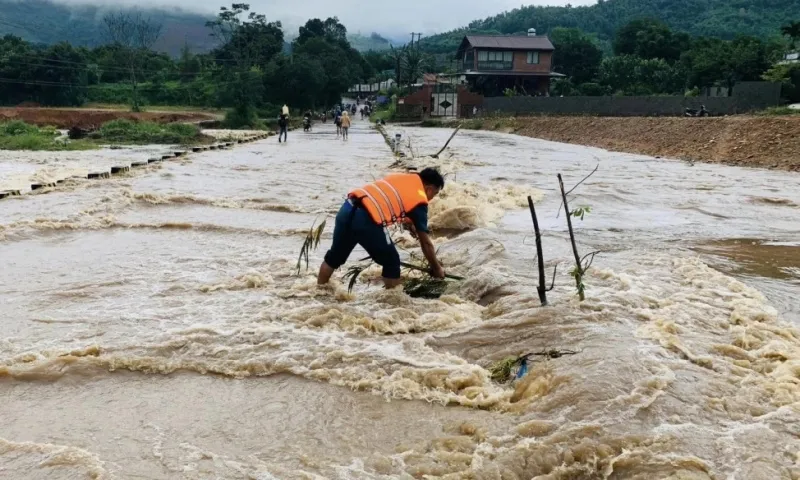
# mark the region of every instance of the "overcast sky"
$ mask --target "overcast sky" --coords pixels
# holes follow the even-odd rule
[[[251,4],[251,9],[267,15],[270,20],[280,20],[294,31],[309,18],[337,16],[350,32],[368,34],[373,31],[390,35],[404,35],[413,31],[427,34],[445,31],[465,25],[471,21],[503,12],[521,6],[520,0],[412,0],[396,1],[374,0],[249,0],[236,0]],[[158,6],[162,7],[173,5],[189,10],[213,13],[222,5],[230,5],[230,1],[214,0],[98,0],[56,0],[62,3],[103,3],[117,5]],[[596,0],[541,0],[532,3],[539,5],[583,5],[596,3]]]

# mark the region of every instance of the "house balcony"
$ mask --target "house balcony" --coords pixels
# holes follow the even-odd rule
[[[477,66],[479,71],[508,71],[513,70],[513,61],[478,61]]]

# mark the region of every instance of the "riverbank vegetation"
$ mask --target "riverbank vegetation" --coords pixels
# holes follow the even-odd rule
[[[187,45],[176,58],[152,50],[163,32],[157,20],[143,17],[141,13],[114,13],[105,16],[103,26],[113,43],[92,48],[78,47],[65,42],[47,46],[29,43],[8,34],[0,40],[0,104],[30,106],[81,106],[89,104],[127,104],[132,110],[165,108],[173,105],[227,111],[223,126],[230,128],[264,128],[263,120],[277,117],[281,105],[288,104],[296,117],[306,110],[330,109],[353,84],[395,79],[397,87],[383,94],[401,96],[426,72],[452,71],[453,44],[444,57],[434,58],[439,53],[432,38],[380,52],[359,53],[348,41],[346,28],[335,18],[307,20],[291,43],[286,42],[283,25],[251,10],[249,5],[237,3],[221,9],[216,18],[206,24],[216,43],[209,53],[195,54]],[[554,70],[568,76],[553,83],[551,95],[698,95],[705,87],[730,86],[737,82],[766,79],[783,83],[786,99],[800,102],[800,65],[780,64],[780,57],[800,35],[790,22],[784,29],[772,28],[770,35],[713,37],[713,32],[689,31],[654,20],[636,19],[615,25],[603,42],[587,28],[561,28],[576,23],[540,22],[540,34],[547,34],[555,45]],[[518,22],[503,23],[498,33],[525,33]],[[472,30],[458,31],[458,38]],[[512,90],[508,95],[526,95]]]
[[[471,22],[467,27],[424,38],[421,43],[424,50],[432,53],[449,54],[455,51],[465,33],[506,35],[526,32],[528,28],[536,28],[539,34],[551,34],[555,28],[565,26],[574,27],[592,37],[606,54],[610,54],[617,31],[630,22],[645,18],[655,18],[660,20],[672,30],[698,37],[708,37],[731,40],[740,35],[764,38],[772,36],[788,20],[797,16],[797,2],[793,0],[773,0],[769,2],[732,2],[728,0],[707,0],[700,2],[693,0],[607,0],[584,6],[545,6],[529,5]]]
[[[260,127],[259,118],[278,117],[280,105],[288,104],[296,115],[307,109],[327,109],[340,102],[340,97],[351,85],[372,79],[376,73],[373,67],[347,40],[347,30],[336,18],[312,19],[299,28],[299,34],[291,44],[291,54],[285,50],[283,25],[251,10],[247,4],[235,4],[221,9],[216,19],[207,23],[218,45],[206,54],[194,54],[187,45],[177,59],[150,49],[161,32],[157,21],[134,13],[116,13],[105,17],[105,27],[114,43],[93,48],[76,47],[66,42],[48,46],[35,45],[8,34],[0,40],[0,104],[38,106],[82,106],[88,104],[125,104],[136,110],[148,107],[156,111],[159,106],[183,105],[189,107],[224,109],[228,112],[224,125],[228,127]]]
[[[191,124],[180,123],[162,124],[151,122],[134,122],[129,120],[121,119],[105,123],[96,131],[89,134],[90,139],[98,142],[120,144],[159,144],[192,145],[200,143],[207,143],[210,139],[202,134],[198,126]]]
[[[38,127],[19,121],[0,123],[0,150],[54,151],[87,150],[97,148],[93,143],[86,141],[71,141],[61,135],[59,131],[52,127]]]
[[[691,35],[671,28],[661,21],[646,18],[632,20],[615,31],[606,50],[596,36],[580,29],[556,26],[545,32],[555,46],[552,69],[566,77],[553,80],[549,94],[553,96],[609,96],[660,95],[699,96],[707,89],[728,92],[738,83],[764,80],[780,83],[782,96],[785,102],[800,102],[800,64],[782,61],[784,54],[789,53],[800,39],[800,22],[791,22],[763,37],[739,35],[729,39]],[[424,42],[381,54],[385,65],[394,65],[397,85],[404,88],[419,70],[454,71],[451,58],[438,57],[438,66],[432,56],[431,44]],[[507,89],[504,95],[512,97],[529,95],[522,89]],[[460,31],[459,39],[470,31]],[[388,91],[402,96],[402,91]],[[409,62],[410,57],[423,60]],[[509,33],[525,34],[524,30]]]
[[[56,151],[85,150],[98,148],[103,145],[140,145],[153,144],[176,145],[194,145],[208,143],[214,140],[210,137],[204,136],[196,125],[180,123],[163,124],[152,122],[136,122],[124,119],[107,122],[94,131],[85,133],[85,137],[80,139],[71,139],[54,127],[38,127],[18,120],[0,124],[0,150]]]

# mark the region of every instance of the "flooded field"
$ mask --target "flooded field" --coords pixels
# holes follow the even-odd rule
[[[430,221],[446,271],[466,277],[438,300],[422,300],[379,288],[373,268],[349,295],[339,272],[333,288],[317,288],[314,274],[330,242],[331,228],[298,276],[296,260],[308,227],[334,215],[347,191],[389,171],[394,160],[380,133],[357,121],[348,142],[338,140],[331,125],[317,125],[312,133],[291,132],[286,145],[273,138],[221,151],[204,152],[100,181],[72,179],[55,188],[0,200],[0,316],[3,328],[0,337],[0,477],[19,479],[412,479],[800,479],[800,174],[661,160],[495,133],[461,131],[440,159],[420,158],[437,151],[451,134],[447,130],[388,127],[404,139],[407,166],[438,166],[448,176],[445,191],[431,206]],[[64,169],[87,169],[153,153],[155,146],[132,150],[59,153],[0,152],[0,185],[20,185]],[[562,173],[569,189],[599,165],[599,170],[571,195],[571,207],[590,206],[592,212],[574,223],[581,253],[600,251],[586,279],[586,301],[578,302],[570,272],[572,255],[555,174]],[[534,241],[526,196],[536,199],[548,272],[558,266],[550,307],[538,306]],[[511,385],[491,380],[488,365],[503,358],[550,349],[573,350],[577,354],[531,362],[528,375]],[[414,243],[401,238],[401,246],[413,251]],[[351,263],[366,255],[356,250]]]

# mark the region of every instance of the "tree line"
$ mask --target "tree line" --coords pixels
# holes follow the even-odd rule
[[[77,47],[64,42],[49,46],[34,45],[11,35],[0,38],[0,103],[5,105],[36,104],[47,106],[79,106],[88,102],[103,103],[129,103],[135,111],[143,105],[181,105],[201,107],[232,108],[233,123],[254,124],[259,114],[274,117],[278,105],[288,104],[297,109],[322,109],[336,104],[351,85],[373,79],[383,59],[378,55],[362,55],[349,44],[346,29],[336,18],[312,19],[302,26],[287,53],[281,22],[269,22],[265,16],[250,10],[249,4],[236,3],[222,8],[216,18],[206,24],[219,45],[206,54],[194,54],[187,45],[176,59],[151,49],[162,32],[157,21],[131,12],[109,14],[103,19],[109,43],[96,48]]]
[[[360,53],[349,44],[346,29],[336,18],[312,19],[302,26],[287,50],[282,25],[250,10],[246,3],[221,8],[216,18],[207,24],[218,46],[206,54],[194,54],[186,46],[176,59],[151,49],[161,32],[159,23],[134,12],[107,15],[104,22],[109,44],[94,48],[77,47],[65,42],[50,46],[34,45],[11,35],[0,39],[0,103],[7,105],[79,106],[88,103],[129,103],[135,111],[143,105],[177,105],[231,109],[229,122],[232,126],[255,125],[259,116],[274,117],[279,105],[286,103],[297,109],[325,109],[339,102],[342,93],[355,83],[373,83],[391,78],[406,89],[424,73],[449,70],[455,49],[438,61],[426,51],[425,40],[385,51]],[[655,20],[638,19],[621,26],[610,41],[612,54],[608,55],[597,37],[576,28],[554,28],[548,33],[556,48],[553,70],[568,77],[553,83],[554,95],[597,95],[682,94],[713,85],[731,86],[737,82],[765,79],[784,83],[786,98],[800,102],[800,65],[777,63],[780,58],[800,37],[800,22],[791,22],[769,39],[741,35],[730,40],[708,37],[693,37]]]
[[[800,36],[796,21],[781,29],[786,38],[776,35],[766,39],[741,35],[730,40],[708,37],[693,37],[688,34],[671,30],[665,23],[650,19],[638,19],[630,22],[619,29],[612,41],[613,55],[605,55],[594,37],[576,28],[554,28],[549,35],[554,46],[553,70],[568,77],[554,82],[553,93],[559,95],[622,95],[697,94],[700,88],[716,86],[733,87],[737,82],[767,80],[782,82],[786,85],[785,95],[790,100],[799,101],[792,86],[800,86],[800,65],[779,64],[782,58]]]
[[[765,38],[771,36],[789,19],[796,17],[800,9],[800,0],[773,0],[767,1],[735,0],[600,0],[595,4],[588,6],[524,6],[481,20],[472,21],[468,27],[429,37],[422,41],[422,46],[428,53],[447,53],[455,51],[462,37],[467,33],[508,34],[524,33],[530,28],[535,28],[541,33],[550,32],[559,27],[577,28],[595,37],[606,53],[611,53],[610,47],[617,30],[632,20],[648,17],[656,18],[667,24],[671,29],[695,36],[711,37],[731,40],[741,34]]]

